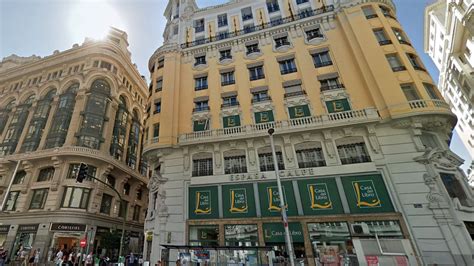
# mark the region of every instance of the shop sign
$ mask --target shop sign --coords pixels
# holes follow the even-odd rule
[[[365,256],[367,263],[368,266],[378,266],[379,261],[377,256]]]
[[[193,252],[195,253],[194,254],[198,259],[203,260],[209,260],[210,258],[210,252],[207,250],[197,250]]]
[[[314,176],[315,174],[315,172],[313,168],[304,168],[302,169],[279,170],[279,176],[282,177],[291,177],[310,176]]]
[[[52,222],[50,231],[58,231],[77,232],[83,232],[86,230],[86,226],[85,224],[81,224],[63,223],[53,223]]]
[[[382,178],[380,175],[372,175],[370,176],[360,176],[344,177],[342,178],[343,186],[349,202],[349,206],[352,213],[388,212],[394,211],[388,193]]]
[[[85,239],[81,239],[80,242],[80,247],[82,248],[86,247],[87,243],[87,240]]]
[[[240,174],[231,174],[230,177],[230,181],[233,182],[237,181],[256,180],[262,180],[267,178],[264,173],[244,173]]]
[[[218,198],[217,187],[193,187],[189,189],[189,217],[192,219],[201,219],[218,218]]]
[[[96,234],[105,234],[110,232],[110,228],[103,227],[97,226],[97,229]]]
[[[265,243],[285,243],[285,232],[284,227],[282,223],[264,223],[263,225],[264,237]],[[304,238],[302,228],[300,222],[293,222],[289,224],[289,229],[291,237],[293,242],[300,243],[304,243]]]
[[[8,233],[10,228],[10,225],[0,225],[0,234],[4,233]]]
[[[146,241],[151,242],[153,239],[153,233],[154,232],[150,231],[146,233]]]
[[[243,184],[241,185],[224,185],[222,188],[223,203],[224,217],[227,218],[250,217],[256,217],[256,212],[254,195],[253,184]]]
[[[259,191],[261,206],[262,216],[279,216],[281,212],[280,201],[280,197],[278,189],[276,182],[272,182],[268,183],[259,183]],[[293,188],[291,181],[283,182],[282,183],[283,198],[285,203],[285,207],[288,215],[297,215],[297,210]]]
[[[24,225],[19,225],[18,230],[18,232],[36,232],[38,228],[38,224],[22,224]]]
[[[343,213],[342,203],[341,202],[336,182],[333,178],[325,178],[321,179],[319,178],[317,179],[311,179],[299,180],[298,183],[303,209],[305,215],[317,215],[338,214]]]

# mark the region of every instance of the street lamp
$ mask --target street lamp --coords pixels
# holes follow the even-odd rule
[[[9,185],[3,199],[2,204],[1,202],[0,212],[3,212],[9,194],[15,177],[17,173],[19,166],[21,162],[21,160],[18,160],[15,168],[11,179],[9,183]],[[13,162],[15,161],[11,161],[9,162]]]
[[[292,240],[289,229],[288,218],[286,212],[285,201],[282,187],[279,175],[279,171],[276,153],[273,139],[273,135],[275,131],[272,127],[268,131],[272,151],[274,168],[276,177],[279,196],[280,202],[280,206],[283,224],[285,232],[285,240],[290,260],[290,265],[293,266],[295,265],[294,258],[294,254]]]

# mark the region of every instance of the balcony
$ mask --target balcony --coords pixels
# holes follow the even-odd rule
[[[274,128],[277,133],[285,133],[310,130],[327,128],[346,125],[379,121],[380,118],[376,109],[372,108],[367,108],[360,110],[354,110],[336,113],[327,114],[316,116],[311,116],[294,119],[279,121],[247,125],[229,128],[223,128],[204,131],[181,134],[178,139],[178,142],[182,144],[189,144],[216,141],[230,139],[242,139],[252,137],[266,136],[268,128]]]
[[[287,17],[281,19],[281,24],[285,24],[289,23],[303,19],[334,11],[334,5],[328,5],[320,8],[309,11],[303,14],[299,14]],[[247,34],[251,32],[258,31],[265,29],[274,27],[280,25],[274,25],[271,21],[266,23],[257,25],[247,28],[252,28],[252,30],[243,30],[245,29],[235,31],[230,33],[226,38],[231,38]],[[181,44],[181,48],[184,49],[200,45],[195,42],[188,42]],[[215,38],[206,38],[203,43],[207,43],[216,42]]]
[[[406,68],[405,66],[395,66],[397,67],[392,67],[392,70],[395,72],[403,71],[407,69]]]
[[[265,77],[265,75],[263,74],[260,74],[256,75],[251,75],[250,77],[250,81],[258,80],[260,79],[264,79]]]
[[[195,29],[196,34],[197,33],[204,32],[204,25],[200,25],[202,26],[196,26]]]
[[[246,55],[249,55],[255,53],[259,53],[262,51],[258,48],[249,48],[251,49],[247,49]]]
[[[333,90],[341,89],[345,88],[343,84],[336,84],[332,85],[325,85],[321,86],[321,89],[320,87],[321,92]]]
[[[316,68],[327,66],[331,65],[334,63],[331,61],[324,61],[320,62],[316,62],[315,65]]]
[[[271,101],[271,97],[269,96],[265,96],[267,97],[254,97],[251,101],[252,104],[262,102]]]
[[[235,84],[235,80],[225,80],[227,81],[222,81],[221,84],[221,86],[225,86]]]
[[[223,103],[221,106],[221,108],[231,107],[235,106],[239,106],[240,105],[239,102],[230,102],[228,103]]]
[[[291,73],[297,72],[297,68],[295,67],[291,67],[293,68],[286,68],[281,70],[281,74],[283,75]]]
[[[219,59],[219,61],[222,61],[228,59],[232,59],[232,56],[230,55],[224,55],[226,56],[221,56]]]
[[[284,94],[284,98],[287,98],[299,96],[303,96],[307,94],[306,91],[300,90],[302,91],[289,92]]]
[[[276,42],[275,48],[278,48],[284,46],[290,46],[290,42],[288,41],[278,41],[280,42]]]
[[[208,106],[204,106],[202,107],[197,107],[193,108],[193,113],[198,112],[209,111],[210,109],[210,107]]]
[[[390,40],[381,40],[380,42],[379,40],[379,45],[384,46],[382,45],[387,45],[392,44],[392,41]]]
[[[449,105],[442,100],[413,100],[415,101],[410,101],[408,102],[411,109],[422,109],[430,107],[444,108],[449,109]]]

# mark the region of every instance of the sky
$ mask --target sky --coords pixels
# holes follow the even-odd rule
[[[127,32],[133,61],[137,66],[142,75],[149,77],[147,66],[149,58],[153,53],[163,42],[162,34],[166,21],[163,14],[168,0],[0,0],[0,59],[12,54],[23,56],[37,55],[42,56],[50,55],[56,50],[63,51],[71,48],[74,43],[81,44],[86,36],[97,38],[104,35],[110,25],[118,28]],[[397,7],[397,16],[408,36],[434,80],[437,81],[439,73],[430,58],[423,50],[423,30],[424,8],[434,0],[394,0]],[[452,150],[467,161],[462,167],[467,170],[471,160],[466,149],[455,132],[451,144]],[[203,7],[227,2],[227,0],[196,0],[199,7]]]

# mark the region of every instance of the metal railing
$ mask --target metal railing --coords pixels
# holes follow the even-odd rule
[[[305,95],[307,94],[306,91],[300,90],[302,91],[289,92],[284,94],[284,98],[287,98],[292,97]]]
[[[337,84],[331,85],[324,85],[320,87],[321,92],[326,91],[338,89],[345,88],[343,84],[341,83]]]
[[[269,22],[239,30],[229,33],[226,39],[231,38],[242,35],[261,30],[273,27],[282,24],[288,23],[302,19],[322,14],[328,12],[334,11],[334,5],[328,5],[320,8],[286,17],[281,19],[281,23],[276,25],[272,22]],[[216,37],[209,37],[205,38],[203,43],[196,43],[196,41],[183,43],[181,46],[182,49],[188,48],[203,44],[210,43],[216,41]]]
[[[258,97],[258,98],[256,97],[252,98],[251,103],[256,103],[260,102],[271,101],[271,97],[269,96],[265,96],[267,97]]]

